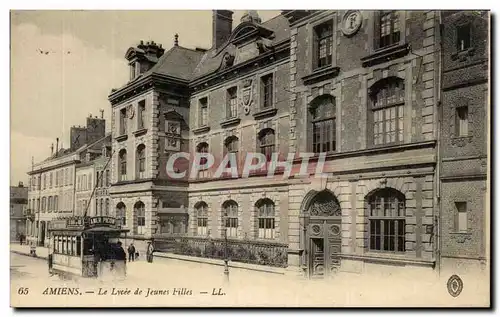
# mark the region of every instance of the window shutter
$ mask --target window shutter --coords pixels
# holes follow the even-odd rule
[[[380,12],[378,11],[374,11],[374,20],[373,27],[374,27],[373,34],[373,41],[374,39],[373,47],[375,50],[379,48],[380,44]]]

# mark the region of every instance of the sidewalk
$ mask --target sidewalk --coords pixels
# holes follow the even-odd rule
[[[17,243],[11,243],[10,246],[10,251],[18,254],[31,256],[30,253],[30,245],[24,245],[26,244],[21,245]],[[43,259],[47,259],[48,257],[48,248],[39,246],[37,246],[36,249],[36,253],[37,257]]]

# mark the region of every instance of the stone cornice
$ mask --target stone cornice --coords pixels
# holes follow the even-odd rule
[[[123,87],[118,90],[112,92],[108,97],[108,99],[113,106],[124,101],[134,97],[151,89],[159,87],[168,87],[168,90],[180,90],[182,96],[182,91],[188,91],[188,81],[183,79],[161,74],[153,73],[153,74],[143,77],[131,82],[127,86]]]

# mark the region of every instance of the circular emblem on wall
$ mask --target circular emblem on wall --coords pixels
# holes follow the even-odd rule
[[[332,225],[330,228],[331,234],[336,235],[338,235],[340,233],[340,229],[338,225]]]
[[[362,16],[360,11],[348,11],[344,16],[342,22],[342,31],[345,36],[351,36],[355,34],[360,28],[362,24]]]
[[[459,296],[463,289],[463,282],[460,277],[456,275],[452,275],[449,279],[447,283],[447,287],[448,291],[451,296],[455,297]]]
[[[319,234],[321,230],[321,229],[319,225],[313,225],[312,228],[312,232],[315,234]]]

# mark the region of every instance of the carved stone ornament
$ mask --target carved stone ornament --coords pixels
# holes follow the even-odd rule
[[[251,79],[246,79],[243,84],[244,88],[242,90],[242,104],[244,112],[247,116],[250,112],[250,107],[253,100],[253,91],[252,87],[253,87]]]
[[[452,145],[460,147],[464,147],[467,144],[472,142],[472,137],[470,136],[466,137],[458,137],[452,138],[451,143]]]
[[[133,118],[135,114],[135,110],[134,110],[133,106],[129,106],[128,109],[128,115],[131,120]]]
[[[361,27],[363,18],[360,11],[348,11],[344,16],[342,22],[342,29],[341,27],[342,33],[346,36],[352,36],[357,33],[360,28]]]
[[[312,216],[341,216],[341,211],[340,207],[336,202],[332,200],[333,201],[315,201],[311,207],[310,214]]]
[[[234,62],[235,56],[227,52],[223,55],[221,68],[225,68],[233,66]]]

